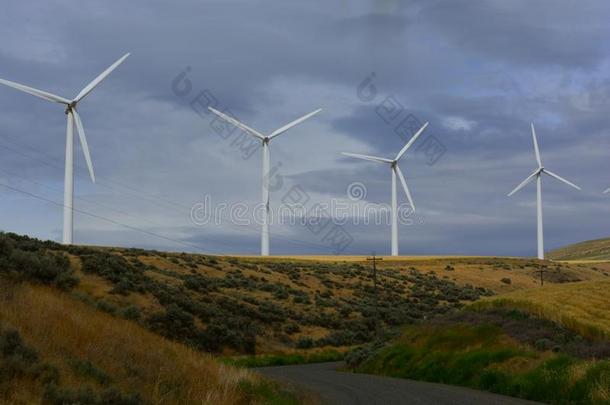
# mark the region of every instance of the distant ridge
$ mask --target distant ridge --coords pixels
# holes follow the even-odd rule
[[[610,260],[610,238],[603,238],[594,240],[586,241],[570,245],[551,251],[548,255],[549,259],[560,260]]]

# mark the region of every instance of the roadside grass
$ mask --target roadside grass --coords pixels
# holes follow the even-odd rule
[[[242,381],[239,386],[240,390],[246,395],[246,402],[254,404],[275,405],[296,405],[310,402],[307,398],[303,398],[302,395],[288,389],[280,387],[277,383],[265,381],[254,383],[250,381]]]
[[[257,356],[243,356],[224,358],[220,358],[221,362],[234,366],[250,368],[277,366],[317,363],[331,362],[344,360],[345,355],[345,351],[332,350],[323,350],[319,351],[269,354]]]
[[[476,310],[483,310],[497,308],[518,309],[541,318],[547,319],[564,326],[586,337],[597,339],[610,339],[610,281],[597,281],[591,282],[574,283],[557,285],[549,285],[542,288],[515,292],[496,297],[485,298],[469,306]]]
[[[453,325],[421,325],[409,327],[395,343],[381,350],[355,369],[360,372],[464,386],[522,398],[550,403],[610,404],[610,360],[584,360],[550,352],[540,352],[514,341],[495,325],[479,325],[455,324]]]

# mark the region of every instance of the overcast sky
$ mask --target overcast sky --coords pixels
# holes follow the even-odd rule
[[[335,202],[356,206],[390,203],[391,180],[389,168],[340,156],[342,150],[392,158],[403,147],[415,123],[431,122],[427,131],[400,162],[418,209],[411,222],[399,226],[401,254],[535,255],[535,184],[510,198],[505,195],[536,168],[529,125],[535,122],[545,167],[582,186],[582,193],[546,177],[543,183],[547,250],[582,240],[610,236],[610,196],[601,194],[610,184],[610,93],[609,66],[610,5],[607,1],[505,0],[352,0],[292,2],[275,0],[80,2],[58,0],[5,3],[0,19],[0,76],[70,98],[126,51],[132,55],[80,105],[98,182],[91,184],[78,142],[76,147],[75,236],[76,243],[144,247],[178,251],[256,254],[260,246],[259,225],[234,223],[224,214],[219,223],[193,222],[192,211],[209,196],[211,206],[245,204],[251,212],[260,201],[261,153],[239,132],[229,132],[204,111],[208,104],[228,112],[265,134],[319,107],[325,111],[276,139],[271,143],[272,208],[298,190],[307,208]],[[61,241],[65,139],[65,116],[62,107],[3,86],[0,90],[0,229]],[[274,224],[271,229],[271,251],[275,254],[390,253],[390,226],[347,222],[339,228],[332,222],[322,230],[297,224]],[[359,202],[346,192],[353,183],[367,190]],[[339,231],[345,243],[338,248]]]

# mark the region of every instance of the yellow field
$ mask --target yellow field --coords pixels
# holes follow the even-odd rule
[[[11,284],[1,281],[0,286],[0,324],[5,328],[10,327],[18,330],[26,344],[36,349],[43,361],[51,363],[59,369],[62,387],[78,387],[92,382],[72,372],[68,363],[70,359],[89,361],[97,368],[107,373],[122,391],[130,393],[135,387],[147,404],[232,404],[249,402],[238,386],[242,383],[259,381],[254,373],[219,364],[209,356],[190,349],[183,345],[169,341],[144,329],[132,322],[116,318],[96,310],[64,293],[47,287]],[[40,404],[41,382],[23,379],[2,394],[8,394],[8,404]]]
[[[420,271],[428,274],[432,273],[444,279],[450,280],[460,285],[468,284],[489,289],[497,293],[503,293],[533,288],[539,283],[539,274],[535,268],[541,263],[548,268],[545,283],[553,283],[571,281],[588,281],[609,279],[606,274],[610,274],[610,262],[557,262],[549,261],[539,262],[533,259],[508,257],[464,256],[377,256],[383,260],[378,263],[378,269],[395,269],[403,271],[415,267]],[[325,263],[359,263],[371,267],[371,263],[366,260],[368,256],[329,256],[275,256],[263,258],[259,256],[233,256],[245,261],[264,264],[266,262],[280,261],[293,263],[297,265],[299,261],[309,262],[314,261]],[[502,283],[502,279],[511,279],[511,284]],[[453,271],[446,271],[447,266],[451,267]],[[563,277],[557,278],[560,273]]]
[[[596,281],[545,286],[545,287],[516,292],[485,299],[473,305],[475,308],[504,307],[516,308],[558,323],[585,336],[595,338],[610,338],[610,281]]]

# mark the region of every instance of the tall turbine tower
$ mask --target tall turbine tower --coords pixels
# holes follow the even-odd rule
[[[390,159],[372,156],[344,152],[343,155],[384,164],[388,164],[391,170],[392,179],[391,188],[392,193],[391,210],[391,256],[398,256],[399,252],[398,243],[398,216],[397,193],[397,185],[396,178],[399,178],[407,198],[414,211],[416,209],[413,201],[404,176],[398,165],[398,161],[403,157],[406,152],[426,129],[428,125],[427,121],[402,149],[394,159]]]
[[[546,174],[576,189],[581,190],[581,188],[556,174],[548,170],[543,166],[538,145],[534,125],[532,122],[531,126],[534,149],[538,168],[512,191],[507,195],[510,197],[533,180],[536,179],[537,191],[537,253],[538,259],[543,260],[544,258],[544,247],[543,224],[542,201],[542,174]]]
[[[263,223],[261,233],[261,256],[268,256],[270,253],[269,230],[269,215],[270,211],[269,182],[270,159],[269,144],[271,140],[287,131],[293,127],[299,124],[322,111],[322,108],[308,114],[274,131],[270,135],[265,135],[249,127],[235,119],[209,106],[209,110],[224,120],[230,123],[250,135],[260,140],[262,144],[263,155],[262,160],[262,200],[264,207]]]
[[[123,56],[85,87],[75,98],[71,100],[43,91],[39,90],[11,81],[0,79],[0,83],[13,88],[49,101],[59,103],[65,105],[65,113],[67,117],[66,145],[64,191],[63,244],[73,244],[73,202],[74,180],[73,172],[74,152],[74,138],[73,133],[75,124],[92,182],[96,183],[92,163],[86,138],[82,122],[79,114],[76,108],[77,104],[83,99],[129,56],[129,53]]]

